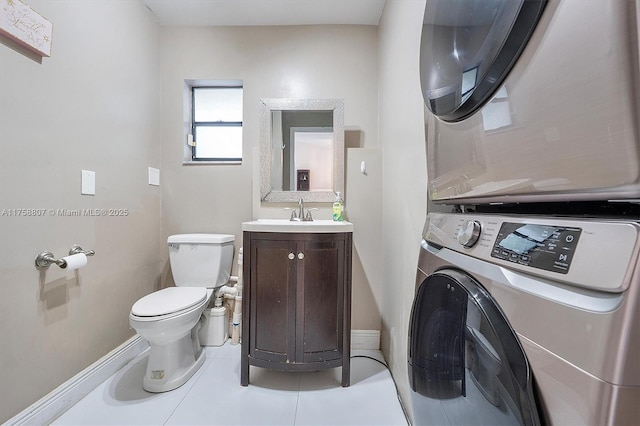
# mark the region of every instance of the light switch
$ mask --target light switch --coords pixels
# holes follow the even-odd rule
[[[156,168],[149,167],[148,170],[148,183],[149,185],[158,186],[160,185],[160,170]]]
[[[92,171],[82,170],[81,187],[81,195],[95,195],[95,172]]]

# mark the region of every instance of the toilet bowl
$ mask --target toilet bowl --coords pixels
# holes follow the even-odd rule
[[[186,383],[204,363],[206,353],[199,344],[198,333],[201,316],[215,289],[227,283],[229,279],[233,257],[233,235],[219,234],[182,234],[169,237],[170,261],[176,287],[169,287],[144,296],[133,305],[129,317],[130,326],[150,344],[147,367],[143,381],[143,388],[150,392],[163,392],[172,390]]]

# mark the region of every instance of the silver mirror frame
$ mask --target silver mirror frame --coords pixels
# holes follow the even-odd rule
[[[261,201],[278,203],[285,202],[296,202],[301,199],[307,202],[332,202],[336,199],[334,192],[340,192],[344,195],[344,99],[302,99],[280,98],[260,99],[260,169]],[[296,110],[333,111],[333,191],[276,191],[271,188],[272,156],[272,145],[271,140],[272,128],[271,111]]]

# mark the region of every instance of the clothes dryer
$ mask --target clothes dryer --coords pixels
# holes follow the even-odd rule
[[[414,425],[497,425],[501,424],[610,425],[636,425],[640,416],[640,237],[640,223],[636,221],[577,219],[533,216],[430,213],[425,224],[416,281],[416,293],[409,326],[408,366]]]
[[[426,4],[421,43],[420,72],[425,111],[430,199],[439,204],[474,204],[567,201],[640,200],[640,146],[638,24],[640,5],[639,0],[428,0]]]

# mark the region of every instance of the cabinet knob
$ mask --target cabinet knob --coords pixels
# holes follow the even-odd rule
[[[300,252],[299,254],[298,252],[298,259],[302,260],[303,258],[304,260],[304,253]]]
[[[296,257],[295,256],[294,253],[289,253],[288,256],[289,259],[292,260]]]

